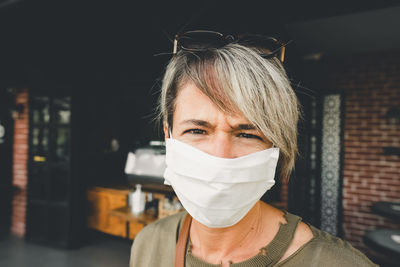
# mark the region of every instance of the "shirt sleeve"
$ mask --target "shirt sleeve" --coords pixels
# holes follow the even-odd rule
[[[152,267],[156,266],[161,267],[173,267],[174,265],[176,240],[177,240],[177,235],[184,214],[178,213],[178,214],[167,217],[148,225],[141,230],[136,237],[132,245],[129,266],[132,267]]]
[[[355,248],[348,242],[312,227],[312,230],[315,238],[301,248],[282,262],[276,265],[278,267],[289,267],[300,266],[317,267],[321,266],[328,267],[374,267],[378,266],[369,259],[361,252]]]

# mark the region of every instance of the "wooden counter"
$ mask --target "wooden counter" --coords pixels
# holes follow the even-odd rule
[[[125,207],[118,208],[110,211],[109,214],[112,216],[117,217],[124,221],[124,222],[126,226],[126,236],[130,239],[134,239],[135,237],[142,228],[148,224],[156,220],[157,220],[156,213],[154,212],[148,212],[142,213],[137,215],[132,213],[129,206],[123,206]]]
[[[128,201],[127,198],[129,192],[128,188],[122,189],[109,188],[101,187],[94,187],[89,189],[87,193],[87,197],[89,205],[88,216],[88,226],[93,229],[109,234],[126,238],[126,226],[125,221],[120,218],[110,215],[109,212],[114,209],[127,206]]]
[[[144,226],[156,220],[156,212],[150,213],[148,211],[139,215],[135,215],[131,213],[128,203],[128,194],[133,190],[134,186],[120,186],[106,187],[96,186],[89,189],[87,193],[87,197],[89,205],[88,223],[88,227],[105,233],[126,238],[133,239]],[[142,191],[146,193],[146,199],[148,199],[148,193],[152,193],[154,199],[159,199],[159,207],[166,199],[166,195],[173,196],[173,191],[171,187],[158,184],[142,184]],[[165,216],[165,212],[161,212],[159,215]]]

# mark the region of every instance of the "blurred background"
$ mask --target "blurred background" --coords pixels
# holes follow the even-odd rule
[[[285,68],[303,108],[304,117],[299,126],[300,156],[290,182],[280,182],[262,199],[300,216],[306,221],[330,233],[346,240],[382,266],[395,266],[400,260],[400,6],[397,0],[331,1],[99,1],[0,0],[0,266],[128,266],[131,241],[145,224],[179,210],[171,188],[162,185],[163,179],[153,173],[126,170],[128,154],[139,156],[143,151],[154,158],[163,154],[161,127],[155,119],[162,74],[171,56],[173,38],[176,33],[198,29],[213,30],[228,34],[253,33],[276,37],[290,43],[286,48]],[[138,215],[131,212],[128,199],[139,182],[146,197],[146,212]]]

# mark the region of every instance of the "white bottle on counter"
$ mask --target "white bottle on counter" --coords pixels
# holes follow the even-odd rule
[[[136,190],[132,193],[130,195],[131,212],[134,214],[138,214],[144,212],[145,208],[146,199],[145,198],[145,193],[141,191],[141,185],[139,184],[136,185]]]

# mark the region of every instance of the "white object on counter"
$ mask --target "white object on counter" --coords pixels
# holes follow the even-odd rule
[[[142,176],[148,176],[163,177],[164,172],[166,167],[165,160],[165,152],[164,154],[154,148],[139,148],[135,150],[135,153],[131,152],[128,153],[127,159],[125,167],[125,173],[130,174]]]
[[[129,152],[128,154],[126,163],[125,168],[125,173],[127,174],[132,173],[133,168],[134,169],[136,161],[136,158],[135,153]]]
[[[391,239],[398,244],[400,244],[400,235],[391,235]]]
[[[146,200],[145,193],[141,191],[141,185],[139,184],[136,185],[136,190],[132,193],[130,193],[129,202],[131,208],[131,212],[134,214],[138,214],[144,212]]]

